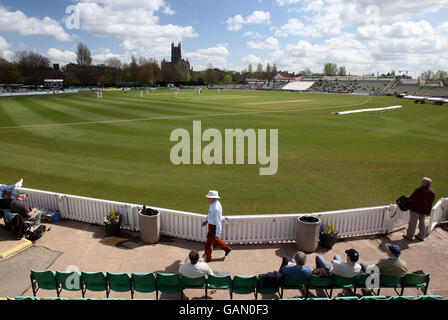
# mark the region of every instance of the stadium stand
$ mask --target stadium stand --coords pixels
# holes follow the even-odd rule
[[[367,81],[369,80],[356,80],[354,85],[350,92],[361,93],[376,94],[380,94],[384,93],[384,90],[389,83],[389,81],[379,80]]]
[[[298,91],[305,91],[309,89],[314,83],[314,81],[297,81],[295,82],[291,82],[282,87],[281,90]]]

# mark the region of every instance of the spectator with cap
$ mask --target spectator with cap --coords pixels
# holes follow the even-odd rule
[[[23,219],[23,220],[31,222],[35,225],[37,225],[41,222],[42,211],[36,208],[30,208],[30,207],[26,201],[27,196],[26,192],[22,191],[18,193],[17,199],[16,199],[11,202],[11,210],[10,208],[11,213],[16,213],[20,215]]]
[[[436,194],[434,190],[430,187],[432,181],[430,178],[424,177],[421,182],[420,187],[416,189],[408,199],[408,208],[410,211],[410,217],[408,227],[407,234],[402,236],[406,239],[412,241],[414,236],[422,242],[427,236],[426,217],[431,214],[432,205],[435,199]],[[419,223],[419,233],[415,235],[417,220]]]
[[[316,268],[323,268],[332,274],[342,276],[348,278],[352,278],[358,275],[361,271],[361,265],[356,262],[359,260],[359,253],[354,249],[350,249],[345,251],[346,255],[346,262],[343,262],[340,256],[336,254],[332,261],[332,265],[326,262],[322,256],[318,255],[316,257]]]
[[[212,270],[209,265],[205,262],[199,260],[199,252],[195,250],[191,250],[189,254],[189,262],[187,261],[180,265],[179,269],[179,273],[184,276],[191,278],[197,278],[208,275],[212,275],[214,274]]]
[[[397,244],[386,244],[387,252],[389,258],[385,259],[380,259],[376,265],[378,267],[380,274],[396,276],[399,277],[406,274],[408,272],[406,264],[400,257],[401,253],[401,249]]]
[[[207,242],[206,240],[204,257],[206,262],[211,262],[213,249],[215,245],[224,250],[226,256],[230,253],[231,249],[227,244],[220,239],[222,231],[222,207],[220,201],[217,199],[221,199],[220,198],[217,190],[211,190],[206,196],[210,205],[207,217],[205,219],[202,224],[202,226],[208,225]]]
[[[388,243],[384,246],[386,246],[388,258],[386,259],[380,259],[375,266],[377,267],[380,275],[388,275],[398,277],[400,277],[408,273],[408,270],[406,264],[400,257],[401,253],[401,248],[397,245]],[[363,288],[362,291],[365,294],[370,294],[373,289]]]

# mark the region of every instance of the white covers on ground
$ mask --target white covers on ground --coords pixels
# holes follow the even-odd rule
[[[362,109],[358,110],[354,110],[337,112],[333,112],[332,114],[342,115],[346,114],[357,113],[365,112],[384,111],[388,111],[398,109],[403,107],[401,106],[389,106],[391,107],[378,108]]]
[[[303,91],[304,91],[310,88],[315,82],[313,81],[297,81],[295,82],[291,82],[282,88],[282,90]]]

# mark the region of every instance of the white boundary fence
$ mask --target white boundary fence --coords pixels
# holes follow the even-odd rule
[[[395,205],[382,206],[304,214],[241,215],[223,217],[223,230],[222,239],[229,243],[262,243],[295,241],[297,220],[300,216],[311,215],[320,218],[323,225],[334,224],[341,237],[388,233],[397,228],[407,225],[409,218],[408,212],[403,212]],[[64,194],[25,188],[21,188],[28,193],[27,202],[33,207],[43,208],[51,210],[59,210],[63,218],[97,224],[104,224],[104,218],[112,208],[119,211],[123,216],[122,226],[127,229],[135,231],[140,230],[138,212],[144,205],[131,204]],[[207,228],[200,226],[206,215],[194,213],[155,207],[150,207],[160,211],[161,219],[161,234],[178,238],[202,242],[206,242]],[[432,209],[430,220],[429,231],[433,230],[438,223],[448,221],[448,198],[441,198]]]

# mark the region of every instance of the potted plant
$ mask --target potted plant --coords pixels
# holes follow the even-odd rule
[[[118,235],[120,233],[121,229],[122,216],[121,216],[120,212],[116,211],[113,208],[108,215],[104,218],[105,230],[107,235],[110,236]]]
[[[334,224],[332,224],[328,226],[321,226],[320,231],[320,241],[322,246],[326,248],[331,249],[337,241],[338,239],[338,233],[335,228]]]

